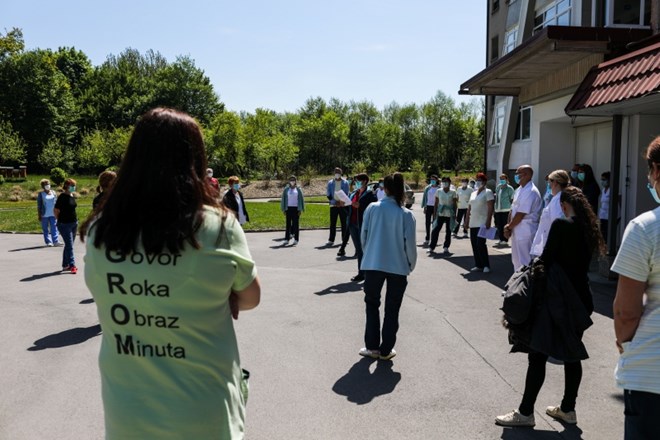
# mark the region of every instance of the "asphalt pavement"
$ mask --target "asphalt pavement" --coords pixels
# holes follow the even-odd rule
[[[282,232],[246,234],[262,280],[262,301],[257,309],[241,313],[236,324],[242,366],[251,372],[246,439],[540,439],[622,439],[623,430],[622,392],[614,386],[613,371],[617,359],[611,315],[614,284],[593,274],[595,305],[594,324],[583,337],[591,358],[583,363],[583,378],[577,403],[578,426],[564,425],[545,415],[545,406],[560,404],[563,390],[563,367],[549,363],[545,383],[537,401],[535,428],[502,428],[494,424],[494,417],[518,407],[523,389],[527,360],[524,354],[509,354],[506,331],[501,327],[501,290],[512,271],[509,248],[498,249],[489,243],[492,274],[470,273],[473,262],[468,239],[453,239],[449,255],[428,256],[423,247],[418,247],[418,265],[411,276],[401,310],[396,357],[390,362],[362,359],[357,352],[363,346],[364,306],[361,285],[349,280],[358,271],[351,244],[347,249],[349,257],[336,257],[338,246],[325,247],[328,230],[302,231],[298,246],[284,246]],[[97,361],[100,339],[95,307],[82,277],[84,246],[77,240],[75,252],[81,272],[77,275],[59,273],[62,248],[43,248],[40,235],[0,234],[0,440],[103,439],[103,417]],[[423,213],[415,206],[419,243],[423,240]]]

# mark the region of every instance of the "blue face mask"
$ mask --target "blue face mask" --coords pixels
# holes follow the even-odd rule
[[[581,172],[577,173],[577,179],[582,182],[584,182],[585,178],[585,174],[584,172]]]
[[[384,187],[384,183],[379,183],[379,188],[383,189]]]
[[[549,182],[547,182],[546,185],[546,192],[551,192],[551,186]]]
[[[577,171],[571,171],[571,173],[570,174],[573,179],[577,179],[578,175]]]
[[[74,191],[75,193],[76,187],[75,185],[71,185],[70,187],[69,185],[69,192],[73,193]]]
[[[654,187],[649,183],[647,183],[647,187],[653,198],[656,202],[656,203],[660,204],[660,197]]]
[[[233,189],[237,191],[240,189],[240,185],[239,183],[235,183],[234,185],[233,183]]]
[[[520,176],[516,174],[514,177],[514,180],[517,185],[521,184],[520,183]]]
[[[437,181],[435,180],[431,180],[430,183],[430,185],[435,186],[437,183]]]
[[[506,185],[507,183],[507,181],[503,179],[500,179],[499,181],[500,185]]]
[[[606,179],[602,179],[601,181],[601,185],[606,188],[609,186],[609,181]]]
[[[362,182],[359,181],[355,183],[355,188],[357,189],[361,189],[362,185]]]

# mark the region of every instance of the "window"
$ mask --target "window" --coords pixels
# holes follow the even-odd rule
[[[491,52],[490,61],[492,62],[498,59],[500,46],[499,45],[499,38],[500,37],[496,36],[491,39]]]
[[[572,7],[571,0],[559,0],[551,3],[547,6],[536,13],[534,21],[534,32],[537,32],[545,27],[554,25],[567,26],[571,26],[571,11]]]
[[[522,107],[519,109],[515,137],[516,140],[526,140],[530,139],[531,135],[531,107]]]
[[[503,49],[502,50],[502,56],[512,51],[516,47],[516,43],[518,32],[518,27],[516,26],[505,33]]]
[[[492,123],[493,121],[493,127],[491,140],[491,144],[500,144],[502,140],[506,107],[506,102],[500,102],[495,105],[494,109]]]
[[[638,27],[650,25],[651,5],[651,0],[607,0],[607,25],[615,27]]]

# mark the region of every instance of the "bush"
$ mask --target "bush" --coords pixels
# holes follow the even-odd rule
[[[3,184],[5,181],[5,179],[3,175],[0,175],[0,184]]]
[[[51,182],[57,186],[59,186],[63,184],[67,177],[67,176],[66,172],[62,169],[58,167],[56,167],[51,170],[50,174],[50,178]]]

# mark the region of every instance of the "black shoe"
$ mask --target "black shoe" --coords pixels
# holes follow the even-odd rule
[[[337,256],[345,256],[346,254],[346,253],[344,249],[345,248],[340,248],[337,253]]]
[[[350,279],[352,280],[350,281],[357,282],[362,281],[364,280],[364,276],[363,274],[359,274]]]

